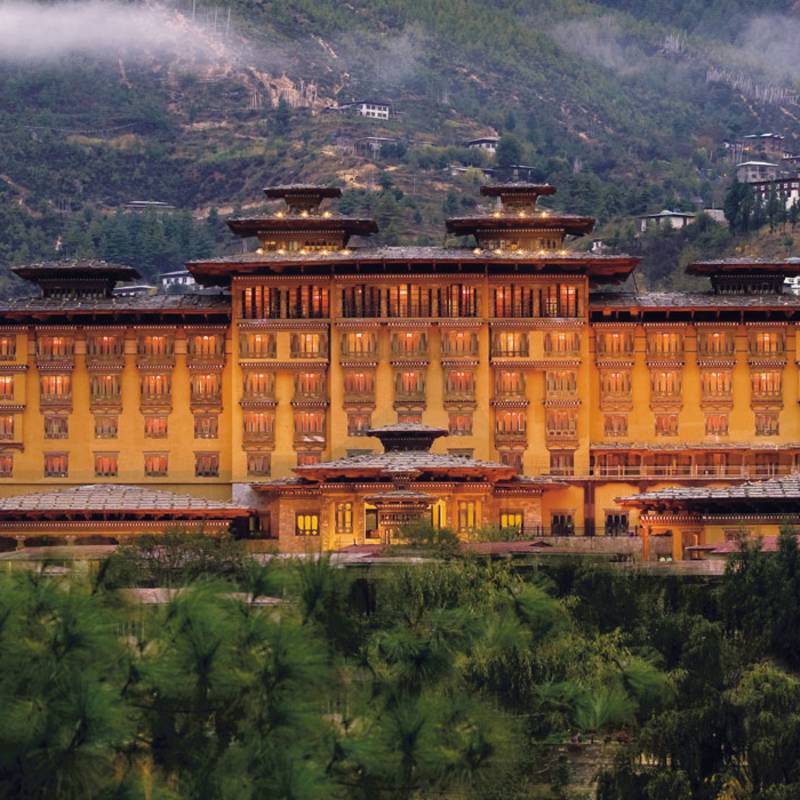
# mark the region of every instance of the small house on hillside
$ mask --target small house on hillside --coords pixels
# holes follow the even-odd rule
[[[498,136],[486,136],[473,139],[465,142],[465,146],[471,149],[478,149],[487,151],[493,154],[496,152],[500,139]]]
[[[350,112],[368,118],[382,120],[388,120],[393,114],[392,104],[388,101],[372,99],[354,101],[347,103],[342,103],[338,105],[338,110],[344,112]]]
[[[640,227],[641,232],[645,232],[649,229],[657,228],[670,227],[674,229],[680,229],[694,222],[696,216],[694,213],[674,211],[665,209],[657,213],[643,215],[639,217]]]
[[[776,163],[764,161],[748,161],[740,163],[736,167],[736,177],[738,181],[746,183],[754,183],[767,180],[773,180],[778,177],[779,166]]]

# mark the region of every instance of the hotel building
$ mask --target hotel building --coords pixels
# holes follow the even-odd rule
[[[696,263],[688,271],[709,278],[709,290],[696,293],[637,293],[619,289],[636,267],[636,258],[570,252],[566,239],[590,233],[594,219],[542,209],[540,199],[556,192],[552,185],[514,184],[482,187],[486,209],[446,221],[453,247],[370,247],[375,221],[339,215],[329,206],[339,189],[301,185],[269,188],[266,197],[283,205],[268,215],[228,221],[233,233],[254,243],[250,252],[187,264],[197,286],[179,294],[115,296],[114,285],[139,277],[133,268],[84,261],[20,266],[14,272],[35,285],[35,295],[0,301],[0,496],[36,495],[88,485],[110,485],[203,498],[211,503],[249,511],[251,535],[276,538],[281,549],[331,548],[392,538],[403,521],[423,514],[465,536],[481,526],[522,527],[531,535],[618,536],[638,533],[638,508],[618,499],[672,487],[723,486],[789,474],[800,467],[799,296],[783,292],[784,278],[800,274],[800,263],[745,260]],[[9,546],[28,541],[22,502],[8,518],[0,500],[0,538]],[[703,542],[668,531],[674,556]],[[99,525],[70,535],[99,537]]]

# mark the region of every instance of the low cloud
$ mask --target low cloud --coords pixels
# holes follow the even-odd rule
[[[0,62],[32,63],[56,60],[67,56],[80,55],[100,58],[139,57],[167,55],[209,60],[227,55],[227,49],[221,37],[216,35],[212,27],[195,22],[176,11],[163,6],[147,5],[126,5],[98,0],[79,0],[75,2],[45,4],[12,1],[0,3]]]

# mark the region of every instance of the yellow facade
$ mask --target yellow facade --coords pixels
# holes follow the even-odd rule
[[[10,377],[14,392],[0,384],[0,415],[14,420],[3,434],[0,494],[34,492],[46,487],[108,482],[149,485],[221,499],[245,499],[264,515],[269,504],[251,491],[250,486],[292,476],[294,467],[376,449],[375,440],[360,434],[366,428],[413,420],[451,431],[433,448],[516,465],[523,475],[556,477],[564,484],[546,490],[526,512],[525,527],[553,533],[618,534],[636,530],[638,512],[620,507],[616,498],[671,485],[720,484],[787,473],[800,467],[800,335],[800,298],[773,292],[723,297],[711,292],[674,297],[615,295],[594,284],[608,277],[607,264],[631,271],[620,259],[516,250],[411,248],[330,252],[317,248],[281,256],[260,253],[189,265],[200,281],[224,283],[231,293],[215,299],[212,311],[119,303],[105,316],[87,309],[69,315],[44,303],[27,314],[0,306],[0,383]],[[65,454],[64,471],[50,478],[45,473],[45,459]],[[507,504],[484,508],[482,522],[496,525]],[[55,439],[48,418],[66,417],[67,435]],[[98,355],[98,337],[120,338],[122,344]],[[116,435],[97,425],[100,417],[116,418]],[[58,376],[68,379],[69,389],[59,394]],[[360,520],[347,537],[360,540]],[[167,419],[165,435],[152,419]]]

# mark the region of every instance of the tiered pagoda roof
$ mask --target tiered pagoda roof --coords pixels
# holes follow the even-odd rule
[[[709,277],[711,285],[709,290],[696,292],[630,292],[596,291],[590,294],[590,310],[597,315],[625,311],[635,313],[683,311],[690,312],[715,311],[774,311],[787,313],[800,309],[800,295],[785,291],[785,278],[800,275],[800,259],[766,260],[748,257],[693,262],[685,268],[688,274]]]
[[[140,279],[141,275],[134,267],[110,263],[101,260],[85,259],[72,259],[69,260],[38,262],[11,268],[17,276],[38,285],[45,297],[52,295],[71,295],[75,296],[87,294],[109,297],[115,285],[120,282]]]
[[[446,430],[415,423],[400,423],[370,430],[369,435],[379,438],[384,446],[384,452],[355,455],[317,464],[294,467],[297,478],[262,482],[255,487],[264,490],[277,490],[299,486],[309,486],[319,483],[358,480],[367,480],[377,483],[396,484],[399,478],[404,478],[418,486],[431,481],[459,482],[464,481],[483,481],[493,484],[510,483],[531,488],[547,485],[558,486],[563,484],[546,477],[534,478],[518,476],[514,467],[499,463],[479,460],[464,456],[433,453],[429,450],[436,439],[448,435]]]
[[[549,184],[510,183],[481,187],[481,195],[497,198],[499,204],[495,211],[447,219],[447,232],[457,235],[474,235],[479,245],[486,239],[501,234],[515,233],[522,239],[535,237],[537,233],[552,231],[561,234],[580,236],[590,232],[594,228],[595,219],[588,217],[536,209],[538,197],[555,194],[555,188]]]
[[[377,225],[373,219],[344,216],[321,210],[322,203],[325,199],[341,197],[341,190],[335,187],[316,186],[309,184],[280,185],[264,189],[267,199],[283,199],[287,206],[286,210],[280,210],[271,215],[230,219],[227,224],[234,233],[243,237],[257,236],[263,240],[273,236],[281,238],[293,233],[305,233],[330,234],[336,236],[338,247],[345,247],[350,237],[354,235],[367,235],[378,232]]]

